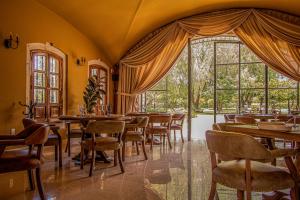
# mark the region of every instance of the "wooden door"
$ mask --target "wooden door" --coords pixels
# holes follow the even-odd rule
[[[30,100],[36,103],[35,109],[35,113],[34,118],[40,121],[47,120],[54,118],[58,118],[58,116],[62,114],[63,108],[63,104],[62,93],[63,95],[62,86],[62,59],[55,55],[47,52],[41,51],[32,51],[31,54],[32,61],[31,68],[31,93]]]

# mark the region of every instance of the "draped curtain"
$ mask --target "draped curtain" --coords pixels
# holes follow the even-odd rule
[[[165,76],[177,59],[187,42],[188,38],[220,35],[232,31],[267,65],[278,72],[298,81],[300,80],[300,18],[286,14],[274,11],[257,9],[232,9],[197,15],[178,20],[161,28],[150,34],[133,48],[120,60],[119,65],[120,69],[119,73],[118,98],[118,113],[125,113],[134,111],[138,95],[149,89]]]

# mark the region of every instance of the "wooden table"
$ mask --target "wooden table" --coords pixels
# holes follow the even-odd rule
[[[275,139],[275,138],[293,141],[297,142],[296,143],[296,148],[300,148],[300,127],[292,128],[292,130],[288,132],[286,132],[267,130],[260,129],[255,125],[230,125],[229,123],[221,127],[225,130],[224,131],[238,132],[250,135],[254,137],[260,137],[271,138]],[[296,156],[295,164],[298,170],[299,173],[300,171],[300,154]]]

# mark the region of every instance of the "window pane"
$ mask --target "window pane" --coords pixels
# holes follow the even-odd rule
[[[287,113],[291,110],[295,110],[296,108],[297,100],[297,90],[295,89],[270,89],[269,92],[269,106],[270,114],[274,109],[279,110],[283,113]]]
[[[236,90],[217,90],[217,113],[237,113],[238,111],[238,91]]]
[[[264,113],[265,92],[264,89],[244,89],[246,90],[241,90],[241,112],[248,113]]]
[[[241,88],[263,88],[264,86],[265,65],[261,63],[257,64],[242,64],[241,67]]]
[[[58,88],[59,86],[59,76],[57,75],[50,74],[50,87],[53,88]]]
[[[152,86],[151,90],[166,90],[167,88],[167,84],[166,77],[164,78],[160,81],[153,87]]]
[[[280,74],[269,68],[269,87],[272,88],[296,88],[297,86],[297,82],[285,76]]]
[[[147,108],[147,112],[165,112],[167,111],[165,103],[166,103],[167,99],[166,93],[163,90],[162,92],[156,91],[147,91],[146,93],[147,97],[146,108]]]
[[[216,73],[217,79],[217,87],[218,89],[223,88],[229,89],[238,88],[238,65],[220,65],[222,66],[217,66],[217,75]]]
[[[35,55],[34,58],[34,70],[38,70],[45,71],[45,61],[46,57],[43,55]]]
[[[50,103],[58,103],[58,90],[50,90]]]
[[[37,103],[45,103],[45,90],[43,89],[34,89],[34,102]]]
[[[98,72],[98,69],[91,69],[91,75],[93,76],[97,76]]]
[[[45,85],[45,73],[34,72],[34,86],[43,87],[45,87],[46,83]]]
[[[241,46],[239,47],[241,47],[240,51],[241,55],[241,63],[257,62],[261,62],[259,58],[245,45],[241,44]]]
[[[239,47],[237,43],[217,43],[216,48],[216,63],[219,64],[234,63],[238,63],[239,61]]]
[[[49,58],[50,68],[50,72],[53,73],[59,73],[59,64],[58,59],[54,58],[55,57],[51,57]]]

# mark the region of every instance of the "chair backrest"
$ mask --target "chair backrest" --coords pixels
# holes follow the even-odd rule
[[[277,120],[281,122],[286,122],[294,118],[292,117],[294,116],[288,115],[278,115]]]
[[[210,130],[206,132],[206,139],[209,151],[216,154],[221,154],[225,156],[239,159],[260,160],[267,160],[271,158],[271,152],[267,149],[260,143],[252,137],[248,135],[237,133],[221,131]]]
[[[234,121],[236,116],[235,114],[224,114],[224,116],[225,122]]]
[[[138,117],[136,118],[137,122],[137,128],[146,128],[148,126],[149,118],[150,117]]]
[[[298,117],[295,118],[297,119],[291,118],[285,123],[293,123],[300,124],[300,118]],[[295,122],[295,120],[296,120],[296,121]]]
[[[164,124],[166,126],[170,126],[171,120],[172,120],[172,116],[169,114],[157,114],[153,115],[150,115],[149,118],[149,124],[152,123],[150,124],[157,123]]]
[[[173,121],[177,121],[180,122],[181,126],[183,123],[185,118],[185,114],[183,113],[176,113],[172,115],[172,119]]]
[[[25,128],[31,126],[32,125],[37,123],[32,119],[28,118],[23,118],[22,122],[24,127]]]
[[[87,126],[86,131],[86,133],[97,134],[117,134],[121,135],[123,133],[125,125],[125,122],[123,121],[103,120],[105,121],[90,121]]]
[[[34,131],[31,132],[25,139],[26,146],[27,145],[41,145],[45,144],[48,139],[48,136],[50,129],[48,125],[40,124],[34,124],[31,126],[27,128],[29,128],[33,126],[40,125],[42,125],[39,128]]]
[[[249,116],[235,116],[235,122],[239,123],[250,124],[256,124],[257,122],[253,117]]]

